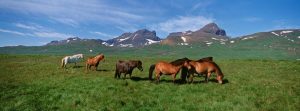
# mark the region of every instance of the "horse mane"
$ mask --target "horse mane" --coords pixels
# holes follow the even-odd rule
[[[206,58],[202,58],[196,61],[198,62],[211,61],[213,61],[213,57],[204,57]]]
[[[213,64],[217,69],[217,71],[216,69],[217,73],[221,75],[222,77],[223,75],[223,74],[220,67],[214,62],[212,61],[206,61],[204,62],[209,62]]]
[[[169,63],[175,66],[177,66],[181,65],[186,61],[191,61],[189,59],[185,57],[185,58],[178,59],[174,61],[173,61]]]

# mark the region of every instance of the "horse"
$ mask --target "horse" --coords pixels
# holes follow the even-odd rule
[[[205,61],[207,60],[199,61],[195,61],[191,60],[187,62],[189,63],[188,64],[193,67],[189,68],[191,69],[188,69],[188,75],[190,82],[193,82],[194,73],[199,74],[206,74],[205,77],[205,82],[207,83],[211,75],[211,74],[215,72],[217,75],[216,80],[217,78],[218,83],[222,84],[223,83],[223,79],[224,75],[221,70],[220,68],[215,62],[211,61]]]
[[[174,61],[170,63],[163,61],[161,61],[155,64],[155,66],[154,71],[155,69],[156,82],[159,83],[160,79],[160,77],[162,74],[167,75],[172,75],[173,79],[173,83],[175,83],[176,76],[178,72],[179,72],[182,67],[187,67],[189,69],[191,68],[186,59],[188,58],[182,58],[184,59],[179,59]],[[152,71],[150,66],[149,75],[149,79],[152,80],[152,76],[153,70]]]
[[[86,62],[86,71],[90,70],[93,65],[94,69],[94,71],[95,69],[96,71],[100,61],[104,59],[104,55],[102,54],[101,54],[97,55],[98,56],[88,58],[88,60]]]
[[[130,74],[129,75],[131,79],[132,72],[136,67],[141,71],[143,71],[142,62],[139,60],[135,60],[123,61],[119,60],[116,64],[115,77],[116,78],[120,78],[120,76],[123,72],[124,74],[124,79],[126,78],[126,74]]]
[[[188,69],[185,67],[183,67],[181,71],[181,81],[185,83],[186,83],[187,73],[188,75]],[[213,57],[205,57],[203,58],[202,58],[198,60],[195,60],[199,62],[204,61],[213,61]],[[190,60],[187,58],[185,58],[185,60]]]
[[[76,65],[76,63],[81,59],[83,59],[83,54],[78,54],[70,56],[65,56],[65,57],[61,59],[61,68],[66,68],[66,65],[69,63],[75,63],[75,67]]]

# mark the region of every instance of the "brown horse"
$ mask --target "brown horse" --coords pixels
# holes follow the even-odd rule
[[[143,71],[142,62],[139,60],[135,60],[123,61],[119,60],[116,64],[115,78],[120,78],[121,73],[124,73],[124,79],[126,78],[126,74],[130,74],[129,75],[131,79],[132,71],[135,70],[133,69],[137,67],[140,71]]]
[[[100,61],[104,59],[104,55],[102,54],[101,54],[97,55],[98,56],[88,58],[88,60],[86,62],[86,71],[90,70],[93,65],[94,69],[94,71],[95,69],[96,71]]]
[[[192,66],[189,70],[188,68],[188,75],[190,82],[193,82],[194,73],[199,74],[207,74],[204,76],[206,76],[205,80],[207,83],[212,73],[215,72],[217,74],[217,78],[215,78],[219,81],[217,82],[221,84],[223,83],[223,79],[224,75],[219,67],[215,62],[211,61],[201,60],[203,61],[192,61],[192,60],[187,63]]]
[[[187,73],[188,75],[188,69],[185,67],[183,67],[181,73],[181,81],[185,83],[186,83]],[[213,57],[203,57],[205,58],[200,58],[202,59],[197,60],[198,62],[205,61],[213,61]],[[186,60],[190,60],[188,58],[184,58]]]
[[[159,62],[155,64],[155,72],[156,80],[159,84],[160,78],[160,77],[162,74],[167,75],[172,75],[173,79],[173,83],[175,83],[176,76],[178,72],[179,72],[182,67],[187,67],[189,69],[191,68],[187,61],[184,59],[180,59],[175,61],[174,61],[171,63],[166,62],[162,61]],[[149,73],[149,79],[152,80],[152,74],[153,70],[150,70]]]

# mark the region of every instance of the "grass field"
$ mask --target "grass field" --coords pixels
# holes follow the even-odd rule
[[[106,56],[106,61],[100,64],[99,71],[94,71],[87,74],[84,71],[84,62],[79,63],[79,68],[72,68],[73,64],[68,66],[68,70],[59,68],[61,56],[33,55],[0,55],[0,110],[83,110],[110,110],[114,111],[118,110],[167,110],[171,111],[184,110],[190,111],[209,110],[234,110],[238,111],[245,110],[249,111],[254,110],[277,110],[281,111],[294,110],[300,110],[300,61],[272,60],[251,60],[214,59],[219,64],[225,75],[226,84],[221,85],[213,82],[205,83],[200,83],[205,79],[200,77],[195,80],[196,84],[172,84],[170,76],[163,76],[161,84],[156,84],[147,80],[149,66],[159,60],[171,61],[178,58],[167,57],[163,58],[139,57]],[[144,69],[143,73],[135,69],[132,79],[114,79],[114,70],[116,61],[120,59],[126,60],[135,58],[142,60]],[[190,58],[194,60],[199,58]],[[211,80],[216,76],[214,74]]]

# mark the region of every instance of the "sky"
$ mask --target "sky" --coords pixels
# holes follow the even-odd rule
[[[152,31],[156,31],[158,37],[165,38],[169,33],[190,30],[195,31],[207,24],[213,22],[226,31],[227,35],[233,38],[254,33],[274,30],[279,29],[285,29],[300,28],[300,0],[84,0],[0,0],[0,47],[5,46],[14,46],[18,45],[33,46],[37,46],[44,45],[53,40],[62,40],[71,37],[76,37],[92,39],[99,39],[106,40],[114,38],[126,32],[134,32],[140,29],[147,29]]]

